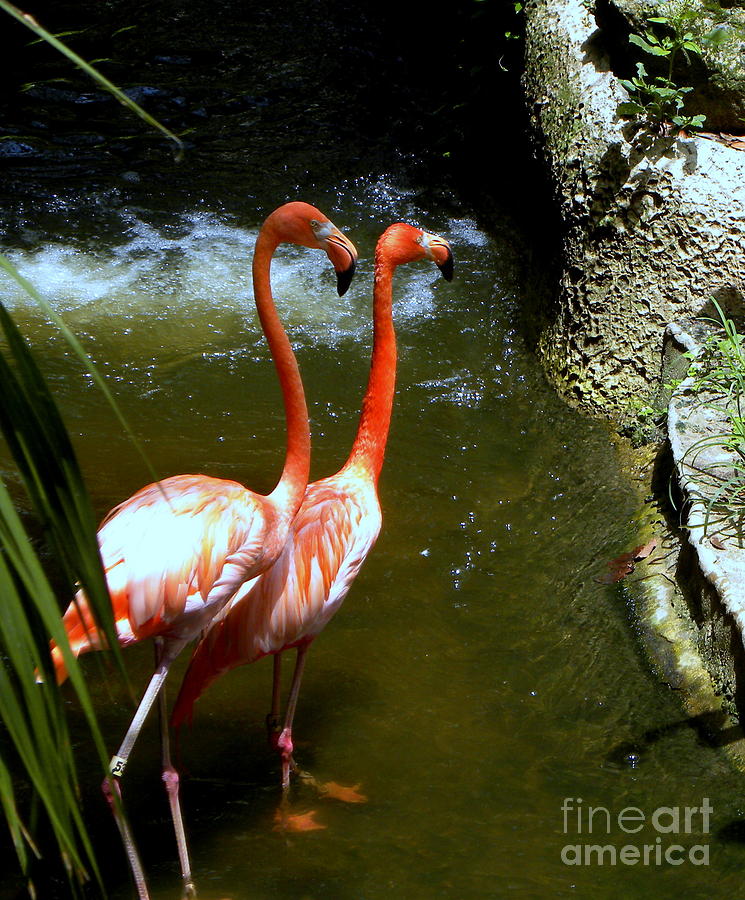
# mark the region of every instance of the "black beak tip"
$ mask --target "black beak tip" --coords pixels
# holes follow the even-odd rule
[[[452,280],[454,272],[454,262],[452,253],[449,253],[448,258],[441,264],[437,264],[443,276],[448,282]]]
[[[352,261],[351,265],[346,270],[337,270],[337,292],[340,297],[344,295],[348,289],[353,278],[356,266],[356,261]]]

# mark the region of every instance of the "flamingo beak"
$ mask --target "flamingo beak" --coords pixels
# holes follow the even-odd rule
[[[346,292],[350,285],[353,277],[356,265],[355,261],[352,262],[348,269],[341,271],[337,271],[337,288],[338,296],[343,296]]]
[[[452,280],[454,272],[454,261],[451,249],[447,245],[445,257],[442,261],[435,259],[437,265],[443,276],[448,282]]]
[[[427,255],[434,261],[447,281],[451,281],[454,273],[454,258],[449,244],[442,238],[436,235],[428,234],[424,234],[422,242]]]
[[[326,251],[336,271],[337,279],[337,291],[339,296],[343,296],[346,292],[350,285],[355,271],[358,254],[354,245],[340,230],[336,229],[328,237],[326,243]]]

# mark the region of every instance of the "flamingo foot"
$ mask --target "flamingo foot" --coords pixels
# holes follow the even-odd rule
[[[362,783],[358,783],[352,786],[346,786],[332,781],[321,784],[316,784],[322,799],[333,799],[342,802],[355,804],[368,802],[368,797],[359,792]]]
[[[282,787],[283,791],[287,791],[290,783],[290,773],[298,768],[297,767],[292,756],[294,748],[292,740],[292,729],[287,727],[282,730],[277,740],[277,747],[281,755],[282,765]]]
[[[304,813],[293,814],[289,814],[283,804],[275,813],[275,821],[274,830],[277,831],[298,833],[325,829],[327,826],[316,820],[317,811],[311,810]]]
[[[368,802],[368,796],[360,792],[361,782],[351,786],[340,784],[334,781],[321,783],[309,772],[302,770],[296,769],[296,777],[301,780],[317,791],[321,799],[337,800],[341,802],[355,804]]]

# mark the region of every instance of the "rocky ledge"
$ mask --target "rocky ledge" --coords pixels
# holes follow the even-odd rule
[[[550,303],[541,310],[537,348],[550,378],[571,402],[622,423],[655,400],[659,379],[662,338],[668,322],[684,321],[710,311],[712,296],[728,311],[742,303],[745,296],[745,152],[708,139],[684,135],[649,135],[618,115],[617,106],[629,98],[610,62],[618,67],[618,54],[609,52],[619,39],[604,32],[583,0],[532,0],[526,5],[525,90],[536,147],[550,176],[563,222],[561,276]]]
[[[525,89],[535,144],[553,185],[563,225],[560,276],[539,314],[537,349],[549,376],[569,401],[628,430],[643,410],[661,415],[669,400],[669,442],[643,474],[643,496],[657,492],[658,501],[644,519],[643,541],[655,534],[665,551],[650,557],[634,603],[650,650],[667,681],[682,692],[689,711],[703,728],[745,760],[745,744],[736,722],[745,712],[745,539],[738,535],[738,523],[712,528],[706,480],[697,469],[722,473],[733,460],[712,457],[713,447],[702,449],[714,426],[710,405],[694,395],[685,376],[699,317],[714,314],[713,298],[729,316],[745,313],[745,152],[716,140],[663,128],[653,133],[617,113],[619,104],[629,99],[620,79],[630,77],[639,58],[627,36],[643,28],[647,16],[671,5],[633,0],[598,0],[597,7],[584,0],[531,0],[526,4]],[[699,88],[689,96],[702,98],[708,127],[745,132],[745,122],[733,122],[745,107],[745,93],[737,81],[737,64],[727,76],[723,52],[700,57],[697,70],[681,75]],[[677,507],[664,509],[660,498],[675,480],[681,485]],[[729,2],[727,24],[736,32],[743,3]],[[666,385],[676,372],[683,380],[671,397]],[[700,19],[700,27],[710,31],[722,22]],[[736,64],[743,44],[728,49]]]

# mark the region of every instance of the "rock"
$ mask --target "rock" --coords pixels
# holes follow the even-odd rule
[[[552,180],[563,223],[561,274],[552,303],[540,310],[537,347],[549,375],[567,398],[595,413],[622,421],[657,395],[663,333],[668,322],[686,320],[709,311],[712,296],[728,309],[745,299],[745,153],[697,136],[649,137],[616,115],[617,104],[628,97],[611,67],[606,47],[608,38],[581,0],[534,0],[526,5],[526,62],[524,83],[535,139]]]
[[[738,487],[742,482],[741,459],[728,440],[733,431],[727,414],[738,415],[737,402],[711,383],[690,375],[674,389],[668,411],[668,435],[675,469],[685,501],[685,524],[687,539],[695,554],[698,569],[713,588],[713,592],[697,587],[695,578],[689,578],[681,586],[685,605],[678,609],[678,618],[687,617],[694,629],[697,650],[714,680],[719,694],[730,701],[732,712],[737,713],[738,671],[742,671],[745,628],[745,545],[743,539],[743,498]],[[702,343],[710,336],[699,322],[693,338],[690,323],[685,329],[671,324],[668,329],[669,338],[687,351],[689,357],[700,358]]]

